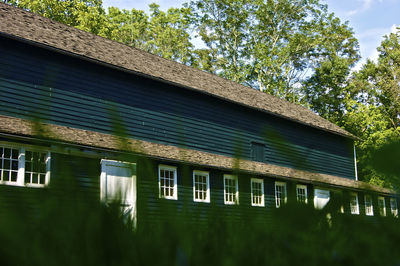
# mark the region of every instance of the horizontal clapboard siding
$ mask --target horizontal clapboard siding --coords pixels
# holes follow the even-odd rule
[[[79,196],[84,198],[86,202],[94,204],[98,203],[100,199],[100,159],[96,159],[77,156],[67,155],[52,153],[51,162],[51,169],[50,188],[56,195],[65,196],[65,200],[71,199],[71,192],[74,198]]]
[[[132,137],[165,144],[176,145],[229,156],[239,156],[246,159],[251,159],[251,142],[265,143],[264,162],[350,178],[354,178],[354,165],[350,141],[342,137],[335,135],[205,95],[118,71],[22,44],[0,38],[0,96],[2,100],[0,104],[0,114],[25,118],[37,117],[52,123],[107,133],[113,133],[120,123],[127,134]]]

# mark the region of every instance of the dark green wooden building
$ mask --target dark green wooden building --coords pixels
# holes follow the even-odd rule
[[[271,210],[291,202],[299,202],[321,208],[336,201],[342,212],[371,215],[397,215],[397,202],[395,192],[357,181],[354,146],[354,136],[305,108],[219,77],[59,23],[19,9],[0,3],[0,141],[1,165],[0,192],[4,199],[1,204],[9,204],[22,193],[34,195],[39,190],[68,188],[67,176],[72,178],[79,191],[95,201],[111,202],[116,198],[121,200],[127,213],[139,222],[162,219],[171,212],[192,212],[205,218],[212,209],[220,210],[229,217],[271,215]]]

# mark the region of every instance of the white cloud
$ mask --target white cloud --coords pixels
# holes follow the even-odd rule
[[[380,46],[384,36],[397,31],[396,29],[399,25],[394,24],[390,27],[384,28],[375,28],[369,29],[356,35],[357,39],[359,40],[360,46],[361,59],[354,68],[354,70],[359,70],[366,61],[368,59],[376,62],[378,58],[379,54],[376,47]]]
[[[391,29],[390,33],[396,33],[400,30],[396,29],[399,28],[400,26],[400,25],[393,24],[391,27]]]
[[[361,2],[361,5],[357,8],[353,10],[347,12],[346,15],[347,16],[352,16],[365,11],[369,9],[372,5],[374,1],[375,0],[358,0],[358,2]],[[382,0],[378,0],[378,2],[382,2]]]

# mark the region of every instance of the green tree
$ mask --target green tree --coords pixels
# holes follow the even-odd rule
[[[129,10],[124,9],[120,10],[119,8],[115,7],[109,7],[108,10],[107,19],[105,27],[107,30],[107,38],[132,46],[143,49],[147,48],[146,47],[146,43],[149,38],[149,17],[144,11],[135,9]]]
[[[377,62],[369,60],[364,64],[361,70],[353,74],[352,80],[348,87],[348,91],[351,91],[355,99],[348,97],[342,102],[346,105],[346,111],[341,122],[345,128],[359,137],[360,139],[357,144],[358,158],[360,177],[364,180],[380,185],[389,186],[399,181],[400,175],[393,171],[385,172],[385,167],[381,167],[382,164],[376,167],[382,156],[387,156],[386,161],[395,155],[389,155],[378,151],[382,149],[389,150],[388,145],[400,142],[400,35],[398,30],[397,33],[393,33],[384,37],[383,41],[378,49],[379,55]]]
[[[191,53],[193,49],[193,45],[190,40],[189,28],[191,25],[191,10],[188,8],[169,8],[167,12],[164,12],[159,9],[159,5],[154,3],[149,5],[151,13],[150,16],[149,29],[150,37],[146,45],[148,50],[154,54],[186,64],[191,60]]]
[[[108,38],[115,40],[134,47],[139,48],[160,56],[187,64],[192,61],[192,56],[193,46],[189,32],[189,28],[191,24],[190,8],[171,8],[166,12],[160,10],[158,5],[154,3],[150,5],[150,16],[143,11],[134,9],[130,10],[121,10],[115,7],[109,7],[108,12],[106,26]]]
[[[349,72],[350,68],[358,59],[358,44],[351,29],[332,14],[329,14],[325,5],[320,4],[318,0],[303,0],[299,1],[279,0],[196,0],[189,3],[192,8],[198,32],[210,51],[210,56],[214,57],[216,72],[224,77],[253,87],[291,101],[315,106],[314,110],[318,112],[320,108],[314,103],[322,100],[319,95],[307,89],[310,84],[317,88],[326,87],[338,80],[343,80]],[[326,75],[326,62],[330,62],[333,58],[335,62],[330,67],[330,74]],[[316,71],[320,68],[325,71]],[[321,73],[325,76],[320,78]]]
[[[8,3],[35,13],[39,14],[43,16],[80,29],[91,32],[95,34],[104,36],[105,35],[103,26],[106,19],[106,15],[104,10],[102,7],[102,0],[66,0],[62,1],[54,0],[9,0]]]
[[[357,92],[350,90],[349,83],[351,68],[359,60],[358,47],[358,42],[354,36],[352,30],[348,27],[347,22],[342,25],[339,19],[330,14],[326,20],[321,20],[318,24],[318,42],[320,45],[315,49],[318,56],[313,67],[313,72],[303,83],[304,100],[312,110],[316,112],[323,117],[339,125],[345,111],[345,100],[349,95],[352,100],[356,98]]]
[[[192,1],[190,5],[194,11],[193,15],[195,23],[196,32],[205,43],[208,48],[208,53],[212,58],[211,62],[215,65],[215,69],[221,76],[234,81],[242,83],[249,83],[249,68],[251,64],[249,51],[251,19],[250,17],[252,8],[251,1],[243,0],[207,0],[203,1]]]

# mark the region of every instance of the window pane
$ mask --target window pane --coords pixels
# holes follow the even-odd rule
[[[11,180],[12,182],[16,182],[17,180],[17,172],[13,171],[11,173]]]
[[[40,174],[40,178],[39,183],[41,184],[45,184],[45,174]]]
[[[32,183],[37,184],[38,182],[38,176],[35,172],[33,175],[32,173]]]
[[[11,149],[8,148],[4,148],[4,158],[10,159],[11,157]]]
[[[32,162],[32,164],[33,172],[39,172],[39,167],[38,163],[37,156],[34,156],[34,158]],[[34,154],[36,154],[35,152]]]
[[[14,149],[12,150],[12,154],[11,158],[15,160],[18,160],[19,153],[18,150]]]
[[[25,173],[25,183],[30,183],[31,182],[30,178],[31,174],[29,173]]]
[[[31,170],[32,172],[31,162],[30,161],[26,161],[25,164],[25,170],[30,172]]]
[[[46,164],[42,162],[40,164],[40,170],[39,168],[40,173],[45,173],[46,171]]]
[[[4,159],[3,168],[4,169],[10,169],[10,160],[6,159]]]
[[[3,181],[10,181],[10,172],[8,170],[4,170],[3,173]]]
[[[18,169],[18,161],[13,160],[11,163],[11,169],[15,171],[19,170]]]
[[[45,163],[46,159],[46,153],[40,153],[40,159],[39,157],[40,162]]]

